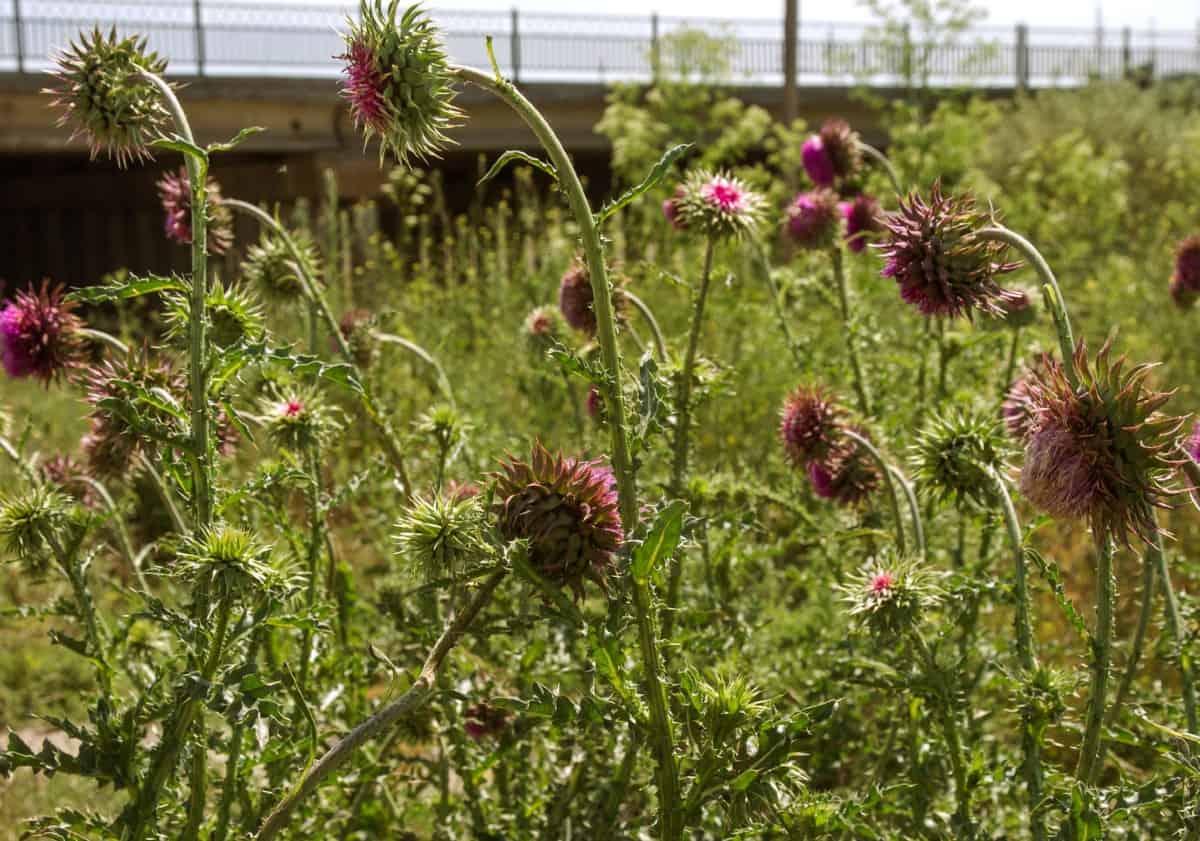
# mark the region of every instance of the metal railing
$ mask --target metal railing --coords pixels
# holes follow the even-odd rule
[[[339,73],[340,32],[356,6],[227,0],[0,0],[0,71],[40,72],[50,67],[52,56],[85,28],[115,26],[119,32],[146,36],[152,48],[169,59],[174,74],[215,76],[266,75],[319,78]],[[976,27],[947,43],[928,43],[907,30],[886,30],[862,24],[801,21],[797,53],[797,78],[802,85],[896,82],[918,75],[933,85],[1014,86],[1074,85],[1092,78],[1114,78],[1136,73],[1160,76],[1200,73],[1200,43],[1195,32],[1076,29]],[[496,56],[504,72],[524,81],[597,82],[650,79],[681,31],[697,30],[725,40],[729,79],[744,84],[779,85],[783,77],[782,22],[649,16],[645,17],[434,10],[453,60],[486,65],[485,36],[493,36]]]

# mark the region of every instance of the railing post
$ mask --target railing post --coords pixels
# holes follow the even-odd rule
[[[513,7],[511,11],[510,38],[510,51],[512,67],[512,75],[514,83],[519,83],[520,79],[521,52],[520,47],[519,22],[519,15],[517,7]]]
[[[656,84],[659,80],[661,56],[660,52],[659,29],[659,16],[657,12],[651,12],[651,19],[650,55],[651,73],[651,81]]]
[[[1129,79],[1132,67],[1132,40],[1131,29],[1128,25],[1122,28],[1122,79]]]
[[[17,71],[21,73],[25,72],[24,40],[23,21],[21,11],[21,0],[13,0],[13,16],[17,67]]]
[[[785,126],[790,126],[797,119],[799,109],[797,83],[798,14],[798,0],[787,0],[785,7],[782,59],[783,65],[783,113]]]
[[[201,0],[193,0],[194,25],[197,76],[205,76],[206,50],[205,36],[202,18]]]
[[[1017,92],[1022,93],[1028,91],[1030,70],[1029,61],[1028,28],[1027,24],[1018,24],[1016,28],[1015,63],[1016,76],[1015,85]]]

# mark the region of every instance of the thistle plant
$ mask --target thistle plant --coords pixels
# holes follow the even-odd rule
[[[47,281],[37,292],[32,288],[18,293],[0,311],[0,362],[8,376],[14,378],[34,377],[48,384],[83,364],[83,323],[75,313],[75,303],[64,299],[61,287],[51,287]]]

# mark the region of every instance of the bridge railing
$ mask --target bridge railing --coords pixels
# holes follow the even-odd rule
[[[81,30],[97,26],[146,35],[151,47],[170,59],[173,74],[218,76],[273,75],[314,78],[337,75],[342,42],[338,33],[357,9],[351,4],[231,0],[0,0],[0,71],[41,72],[51,66],[52,57]],[[797,47],[797,76],[801,84],[895,83],[918,74],[934,85],[1029,86],[1076,84],[1091,78],[1114,78],[1136,72],[1159,76],[1200,73],[1200,41],[1195,32],[977,26],[950,42],[928,43],[917,33],[849,23],[801,21]],[[433,10],[454,61],[486,65],[485,36],[493,35],[497,59],[506,73],[526,81],[597,82],[651,79],[671,35],[696,29],[725,40],[729,77],[744,84],[779,85],[783,77],[782,23],[776,20],[723,20],[704,18]]]

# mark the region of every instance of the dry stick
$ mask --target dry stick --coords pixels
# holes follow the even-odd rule
[[[365,743],[429,701],[435,692],[437,675],[445,658],[488,602],[508,570],[503,568],[494,572],[485,580],[470,602],[447,626],[429,653],[416,680],[402,695],[352,730],[324,754],[308,771],[291,792],[282,799],[268,816],[256,836],[257,841],[270,841],[285,827],[292,813],[300,803],[312,793]]]

